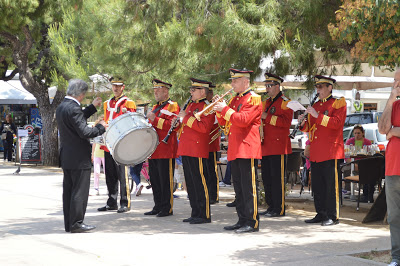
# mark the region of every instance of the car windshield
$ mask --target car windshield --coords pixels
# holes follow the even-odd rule
[[[380,133],[378,132],[380,131],[376,130],[377,141],[379,142],[383,142],[386,141],[386,135]]]

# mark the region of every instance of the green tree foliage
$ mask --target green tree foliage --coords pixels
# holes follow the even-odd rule
[[[344,0],[340,8],[336,13],[336,22],[328,26],[332,37],[343,43],[348,44],[351,51],[352,56],[368,62],[373,65],[380,66],[387,66],[394,68],[400,64],[400,15],[399,2],[394,0]]]
[[[40,113],[42,117],[44,150],[43,159],[45,164],[52,165],[56,165],[58,161],[57,129],[55,119],[55,109],[62,99],[64,94],[61,89],[57,93],[51,105],[49,100],[48,89],[52,83],[52,76],[51,72],[56,71],[56,66],[53,61],[50,49],[50,44],[47,33],[50,25],[56,22],[61,22],[63,13],[60,12],[60,8],[78,7],[81,1],[53,0],[0,0],[0,79],[7,81],[19,74],[19,78],[25,89],[33,94],[37,100]],[[12,70],[11,74],[7,75],[7,70]]]
[[[335,19],[334,11],[339,8],[340,0],[323,1],[319,0],[283,0],[279,1],[265,0],[209,0],[205,1],[189,0],[160,1],[156,0],[109,0],[84,1],[81,9],[66,14],[64,23],[54,26],[50,32],[53,47],[56,52],[58,65],[66,73],[73,75],[75,71],[85,71],[89,74],[98,73],[107,73],[121,76],[127,80],[131,98],[152,99],[151,78],[158,78],[174,84],[172,92],[182,100],[187,96],[188,77],[195,77],[219,83],[227,82],[228,74],[227,69],[231,67],[246,68],[256,70],[256,75],[260,74],[259,64],[262,57],[282,51],[281,56],[275,58],[274,70],[282,75],[293,72],[310,76],[316,73],[332,74],[335,69],[329,68],[332,62],[343,56],[343,49],[337,47],[327,31],[327,25]],[[316,54],[316,50],[323,51]]]

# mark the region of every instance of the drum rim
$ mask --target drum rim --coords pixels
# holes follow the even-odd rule
[[[113,145],[112,153],[114,160],[120,164],[125,165],[134,165],[139,163],[149,158],[154,152],[158,146],[159,144],[159,137],[156,130],[152,127],[148,127],[150,128],[140,128],[143,129],[147,129],[152,130],[155,134],[156,138],[154,139],[156,140],[153,148],[151,149],[149,149],[149,151],[148,155],[145,156],[144,159],[126,164],[120,162],[116,160],[116,157],[114,153],[115,149],[114,149],[115,147],[118,143],[118,141],[116,141],[114,147]],[[135,130],[130,130],[129,133],[133,131]],[[117,139],[120,140],[120,137]],[[137,130],[137,129],[138,128],[134,129]]]

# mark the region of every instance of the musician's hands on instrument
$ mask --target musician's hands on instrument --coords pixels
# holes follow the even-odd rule
[[[319,117],[318,116],[318,113],[313,107],[309,106],[306,111],[306,112],[315,118]]]
[[[214,105],[213,110],[218,112],[222,112],[222,111],[227,105],[225,101],[223,100],[219,102],[218,102]]]
[[[102,98],[101,97],[97,97],[93,100],[92,104],[96,107],[100,107],[102,103]]]
[[[100,120],[99,123],[101,125],[105,127],[106,129],[108,127],[106,122],[104,120]]]
[[[261,116],[261,119],[265,120],[268,114],[265,112],[263,112]]]
[[[171,120],[171,124],[176,126],[173,127],[176,128],[180,126],[180,118],[179,117],[175,117]]]
[[[152,121],[155,119],[156,116],[150,109],[147,113],[147,118]]]
[[[307,120],[303,118],[307,115],[306,114],[302,114],[298,116],[298,121],[302,121],[300,126],[303,127],[306,121]]]
[[[181,110],[178,115],[179,118],[184,118],[187,114],[185,110]]]

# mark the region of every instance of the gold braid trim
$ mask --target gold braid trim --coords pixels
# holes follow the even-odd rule
[[[259,105],[261,102],[261,96],[259,95],[251,95],[253,96],[249,97],[248,103],[251,105]]]
[[[159,118],[157,125],[157,128],[162,129],[163,128],[163,124],[165,120],[166,119]]]
[[[327,127],[327,126],[329,122],[330,117],[325,115],[324,114],[321,124],[322,126]]]
[[[187,126],[190,128],[192,128],[194,121],[196,121],[196,118],[194,117],[190,117],[187,121]]]
[[[278,117],[274,115],[271,117],[270,123],[271,125],[276,126],[277,119]]]
[[[236,112],[232,109],[230,107],[227,112],[225,114],[224,119],[228,121],[229,121],[232,114]]]

